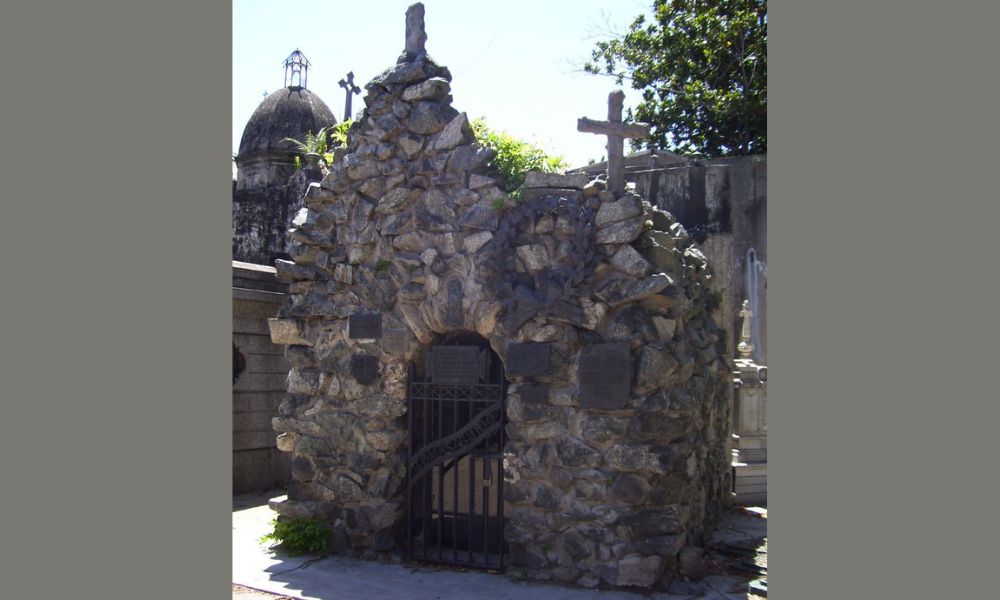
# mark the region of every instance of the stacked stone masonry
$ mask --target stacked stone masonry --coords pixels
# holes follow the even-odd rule
[[[286,397],[274,422],[280,450],[291,453],[293,481],[286,501],[274,506],[285,517],[325,516],[333,524],[337,548],[373,558],[401,552],[405,531],[408,365],[446,335],[463,332],[481,335],[508,368],[507,441],[503,460],[505,536],[510,545],[510,569],[532,578],[584,586],[653,586],[676,577],[681,549],[701,543],[730,494],[729,362],[723,333],[707,312],[707,263],[678,222],[629,190],[618,198],[585,175],[529,174],[522,198],[514,203],[485,169],[491,152],[475,143],[467,116],[451,107],[450,72],[423,54],[404,53],[399,62],[367,84],[366,109],[349,130],[348,151],[321,182],[310,186],[290,231],[292,260],[277,262],[278,276],[289,282],[289,300],[271,323],[272,340],[285,346],[290,365]],[[580,369],[595,353],[625,356],[625,392],[594,393]],[[513,374],[507,361],[512,344],[548,344],[551,368],[542,374]],[[380,313],[381,337],[371,340],[348,337],[351,315]],[[354,355],[377,356],[377,377],[368,385],[351,376]]]

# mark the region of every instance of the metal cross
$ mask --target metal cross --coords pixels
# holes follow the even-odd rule
[[[265,90],[262,95],[266,98],[268,96],[268,92]]]
[[[650,131],[650,125],[643,123],[622,123],[622,116],[623,104],[625,93],[619,89],[609,93],[608,102],[608,121],[598,121],[583,117],[578,120],[578,131],[607,135],[608,167],[608,189],[618,196],[624,192],[624,147],[623,143],[625,138],[639,138],[647,136]]]
[[[339,82],[339,86],[345,89],[346,93],[345,110],[344,120],[346,121],[351,119],[352,111],[352,96],[361,92],[360,88],[354,84],[354,75],[352,71],[347,74],[346,79],[341,79]]]

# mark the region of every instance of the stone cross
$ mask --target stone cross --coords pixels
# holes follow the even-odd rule
[[[639,138],[647,136],[650,131],[650,125],[643,123],[623,123],[621,119],[624,99],[624,91],[616,90],[609,94],[608,101],[608,121],[598,121],[583,117],[578,120],[578,131],[607,135],[608,167],[608,189],[618,196],[624,192],[624,147],[623,143],[625,138]]]
[[[354,84],[354,75],[352,71],[347,74],[346,79],[342,79],[338,82],[340,87],[344,88],[346,92],[345,111],[344,120],[346,121],[351,119],[352,111],[352,96],[361,92],[360,88]]]
[[[415,3],[408,8],[406,12],[405,52],[414,56],[425,53],[425,43],[427,39],[424,20],[425,9],[422,3]]]

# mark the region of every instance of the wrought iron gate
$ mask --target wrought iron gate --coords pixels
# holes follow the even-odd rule
[[[407,476],[407,555],[411,559],[503,570],[507,545],[503,539],[502,455],[504,444],[504,408],[505,382],[502,363],[488,347],[452,345],[430,347],[423,365],[410,365],[408,381],[410,439]]]

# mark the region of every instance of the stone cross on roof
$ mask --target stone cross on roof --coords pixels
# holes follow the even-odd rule
[[[425,9],[422,3],[415,3],[408,8],[406,12],[405,52],[412,55],[417,55],[425,53],[425,43],[427,39],[424,20]]]
[[[639,138],[647,136],[650,131],[650,125],[643,123],[623,123],[621,119],[624,99],[624,91],[616,90],[609,94],[608,101],[608,121],[597,121],[585,117],[578,119],[578,131],[607,135],[608,167],[608,189],[617,195],[624,193],[624,147],[623,143],[625,138]]]
[[[352,96],[361,92],[360,88],[354,84],[354,75],[352,70],[346,75],[346,79],[342,79],[338,82],[340,87],[345,88],[346,94],[344,120],[346,121],[351,119],[352,111]]]

